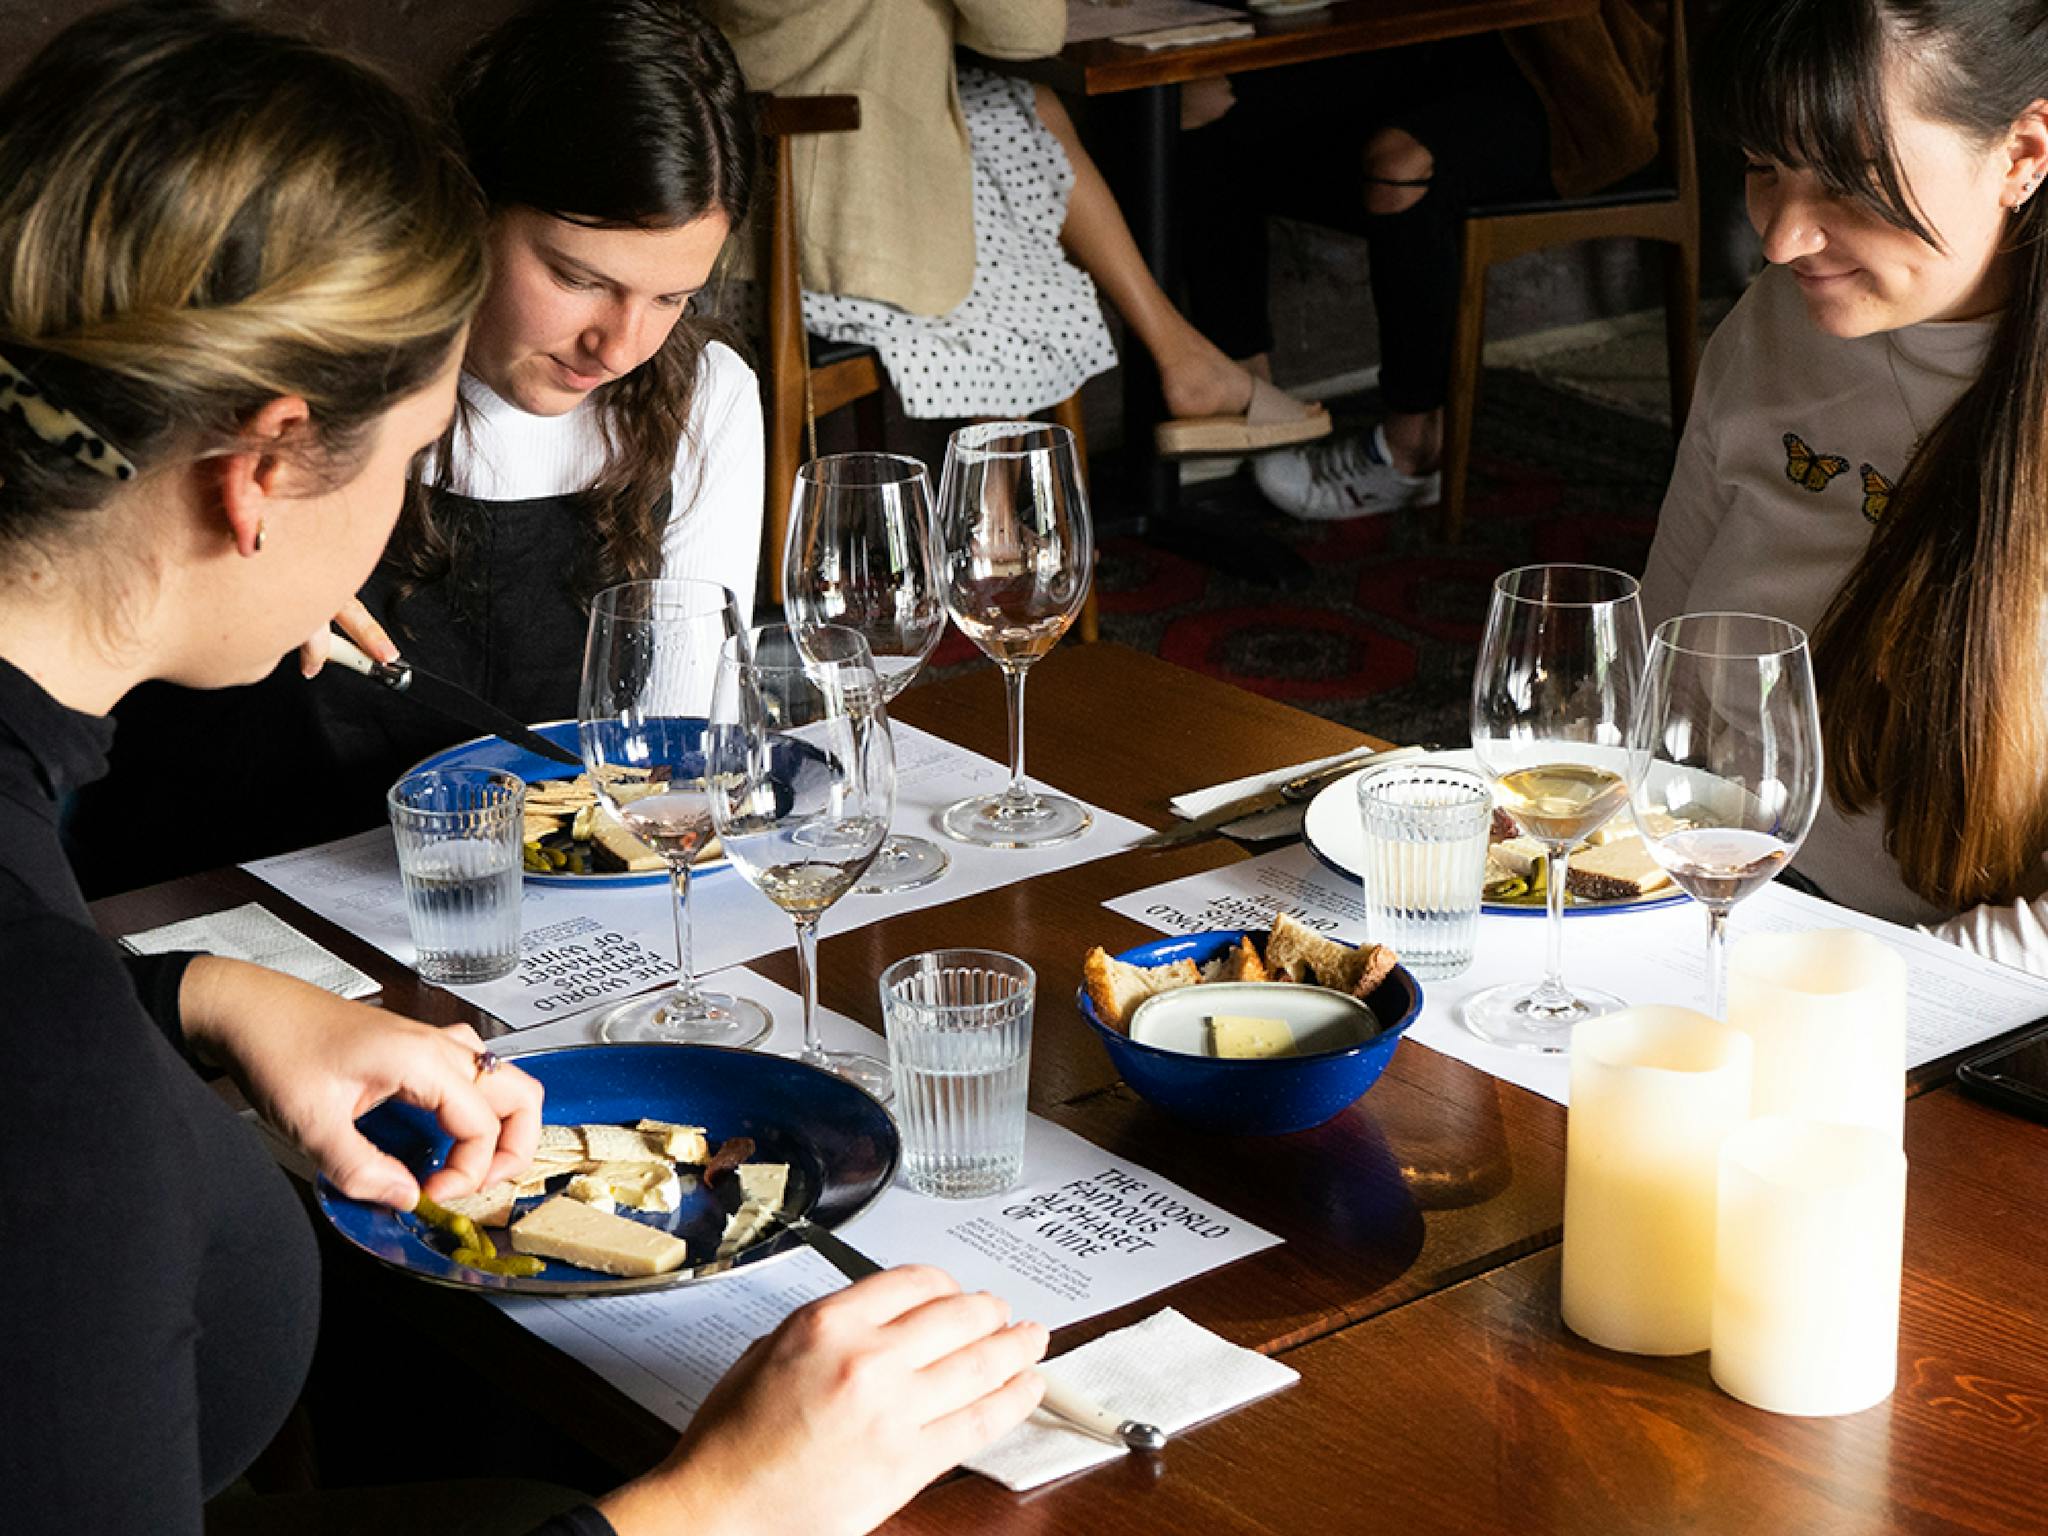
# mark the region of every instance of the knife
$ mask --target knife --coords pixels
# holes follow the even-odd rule
[[[1222,828],[1246,816],[1307,799],[1328,782],[1366,767],[1385,765],[1423,755],[1425,749],[1416,745],[1384,749],[1362,749],[1337,761],[1309,771],[1270,788],[1239,798],[1197,817],[1153,833],[1131,844],[1134,849],[1153,850],[1174,847],[1217,833]]]
[[[1119,1419],[1079,1391],[1044,1376],[1045,1388],[1040,1406],[1073,1427],[1104,1441],[1135,1450],[1157,1450],[1165,1444],[1166,1435],[1151,1424]],[[775,1223],[803,1241],[851,1281],[879,1272],[882,1266],[823,1227],[801,1215],[777,1211],[771,1215]]]
[[[331,660],[464,725],[502,738],[513,745],[553,761],[582,768],[582,757],[536,732],[508,712],[449,681],[419,670],[406,661],[375,662],[345,637],[335,634],[329,636]]]

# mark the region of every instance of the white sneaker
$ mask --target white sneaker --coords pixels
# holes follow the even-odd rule
[[[1335,437],[1297,449],[1272,452],[1258,458],[1253,469],[1259,488],[1272,504],[1295,518],[1314,521],[1357,519],[1439,500],[1441,475],[1406,476],[1393,467],[1382,427],[1376,426],[1370,435]]]

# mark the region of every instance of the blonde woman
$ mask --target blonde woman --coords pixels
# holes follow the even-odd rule
[[[456,1142],[428,1191],[455,1194],[524,1166],[538,1137],[540,1088],[463,1027],[437,1031],[238,962],[189,955],[128,963],[97,933],[56,841],[61,796],[104,766],[113,702],[146,678],[212,689],[258,678],[338,610],[384,549],[413,457],[448,424],[465,330],[485,283],[479,220],[469,184],[393,90],[361,67],[198,3],[146,3],[88,18],[61,33],[0,96],[0,949],[10,986],[0,1042],[0,1504],[10,1536],[199,1533],[204,1503],[232,1483],[277,1430],[305,1378],[318,1310],[318,1262],[304,1213],[260,1141],[200,1078],[220,1069],[345,1192],[405,1207],[420,1193],[412,1175],[353,1130],[357,1114],[394,1095],[433,1109]],[[1044,1335],[928,1270],[882,1274],[800,1314],[742,1363],[669,1463],[590,1506],[523,1488],[466,1490],[475,1529],[521,1530],[546,1511],[548,1532],[865,1531],[935,1475],[1029,1412]],[[454,1530],[445,1500],[411,1491],[330,1495],[328,1508],[277,1510],[268,1529]],[[214,1511],[243,1531],[267,1528],[261,1503]],[[167,835],[137,804],[136,838]]]

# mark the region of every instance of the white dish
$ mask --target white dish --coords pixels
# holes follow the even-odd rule
[[[1361,777],[1381,769],[1369,767],[1330,782],[1310,801],[1303,819],[1303,839],[1315,857],[1336,872],[1355,880],[1363,880],[1364,838],[1357,800],[1357,783]],[[1691,899],[1675,887],[1671,886],[1639,896],[1610,902],[1590,902],[1568,897],[1566,916],[1609,915],[1679,903]],[[1481,771],[1475,753],[1469,748],[1430,753],[1400,765],[1435,764]],[[1482,903],[1484,912],[1505,915],[1544,915],[1547,910],[1544,900]]]
[[[1128,1027],[1130,1038],[1139,1044],[1193,1056],[1212,1057],[1208,1021],[1214,1015],[1234,1015],[1285,1020],[1294,1033],[1297,1056],[1348,1050],[1376,1036],[1382,1026],[1366,1002],[1329,988],[1285,982],[1234,982],[1182,987],[1146,999],[1132,1012]]]

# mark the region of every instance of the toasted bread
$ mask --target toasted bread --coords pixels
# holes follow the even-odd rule
[[[1157,993],[1202,982],[1202,974],[1192,961],[1185,959],[1166,966],[1144,967],[1117,961],[1099,946],[1090,950],[1083,963],[1083,988],[1101,1021],[1113,1028],[1124,1030],[1130,1013],[1145,999]]]
[[[1285,914],[1278,914],[1266,948],[1265,963],[1273,979],[1310,982],[1364,998],[1380,985],[1398,962],[1398,956],[1387,946],[1374,944],[1353,948],[1318,935]]]
[[[1264,982],[1272,979],[1257,949],[1247,937],[1241,937],[1237,944],[1200,968],[1202,982]]]

